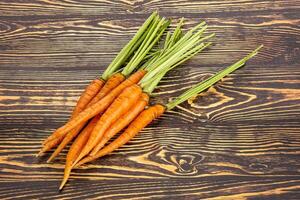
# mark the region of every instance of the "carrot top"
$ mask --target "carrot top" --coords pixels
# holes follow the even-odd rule
[[[167,110],[170,110],[179,104],[183,102],[197,94],[207,89],[220,80],[229,74],[243,66],[250,58],[254,57],[263,46],[264,45],[261,45],[245,57],[228,67],[209,78],[197,84],[170,102],[166,105]]]
[[[176,67],[211,45],[211,41],[206,43],[204,41],[211,38],[215,35],[213,34],[206,36],[204,34],[208,26],[203,22],[199,24],[186,33],[187,34],[182,35],[181,27],[183,24],[183,17],[178,24],[172,35],[169,33],[167,33],[165,42],[163,47],[159,53],[150,61],[145,63],[142,67],[148,72],[143,78],[140,82],[141,87],[150,95],[159,82],[168,71]]]
[[[144,40],[151,27],[152,24],[153,26],[153,22],[157,20],[158,14],[157,12],[153,12],[139,29],[132,39],[128,42],[113,60],[104,72],[101,77],[102,79],[106,80],[114,73],[119,70],[122,65],[126,62],[129,57],[133,55],[136,50]]]
[[[149,53],[153,46],[157,43],[164,32],[169,25],[171,21],[164,19],[166,18],[160,18],[159,16],[155,16],[155,17],[150,25],[148,30],[144,33],[143,37],[143,41],[139,44],[138,43],[139,48],[136,50],[134,54],[130,60],[126,65],[122,71],[122,74],[126,76],[130,75],[142,62]]]

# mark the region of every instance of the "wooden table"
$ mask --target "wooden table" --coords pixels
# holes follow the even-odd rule
[[[0,7],[0,191],[0,199],[83,199],[87,198],[116,199],[205,199],[300,199],[300,48],[300,4],[299,0],[198,1],[180,0],[135,1],[91,0],[87,1],[37,0],[20,1],[16,0],[0,0]],[[132,141],[114,153],[80,169],[74,171],[70,181],[62,192],[57,191],[63,172],[65,152],[56,160],[55,164],[46,164],[47,156],[39,159],[34,156],[39,150],[41,140],[66,121],[80,93],[91,80],[101,73],[120,49],[132,36],[137,29],[152,11],[158,9],[163,16],[175,19],[186,17],[186,29],[205,19],[209,25],[209,31],[216,33],[215,46],[197,56],[168,75],[156,91],[154,101],[165,102],[201,79],[227,66],[242,57],[260,44],[265,44],[264,50],[245,66],[193,100],[183,104],[166,114],[146,129]]]

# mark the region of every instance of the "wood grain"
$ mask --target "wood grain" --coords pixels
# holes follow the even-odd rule
[[[242,0],[200,1],[182,0],[120,1],[108,0],[104,1],[50,0],[0,1],[0,199],[171,199],[300,199],[300,193],[300,136],[300,49],[300,5],[299,1]],[[265,44],[264,49],[244,67],[226,78],[210,89],[167,113],[145,129],[128,144],[108,156],[73,171],[70,181],[62,192],[58,192],[58,186],[63,174],[65,150],[54,165],[45,163],[47,156],[38,159],[34,156],[40,147],[40,142],[56,128],[66,122],[79,95],[87,84],[102,72],[121,48],[132,36],[142,22],[154,10],[159,10],[161,15],[176,19],[186,17],[186,29],[205,19],[210,26],[209,31],[218,34],[214,41],[215,45],[172,72],[165,78],[155,92],[152,102],[166,102],[200,80],[227,66],[260,44]]]

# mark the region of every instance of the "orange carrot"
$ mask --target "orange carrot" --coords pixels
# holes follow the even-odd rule
[[[138,115],[138,114],[144,110],[145,106],[147,106],[149,100],[149,96],[145,93],[141,93],[143,94],[141,96],[137,103],[130,108],[130,110],[126,113],[114,123],[113,123],[103,136],[103,137],[96,147],[91,151],[90,155],[95,155],[111,138],[120,131],[133,121]]]
[[[76,139],[70,148],[67,155],[66,160],[64,175],[64,177],[62,182],[60,186],[60,188],[61,190],[67,181],[70,175],[73,163],[78,156],[80,152],[86,143],[90,134],[100,118],[100,115],[98,115],[94,117],[90,122],[83,130]]]
[[[66,134],[80,124],[90,119],[96,115],[104,111],[124,89],[138,82],[145,75],[146,71],[142,70],[140,70],[133,74],[114,89],[107,95],[99,101],[84,110],[75,117],[68,122],[63,126],[59,128],[50,136],[49,135],[49,140],[55,139],[56,138],[65,136]]]
[[[99,151],[98,151],[96,155],[92,156],[88,156],[76,164],[76,167],[88,162],[92,161],[96,159],[106,155],[112,152],[120,147],[129,141],[145,127],[155,119],[159,117],[160,115],[164,113],[165,109],[165,107],[157,104],[157,105],[152,106],[149,108],[140,113],[138,116],[128,127],[119,137]]]
[[[131,86],[126,88],[114,101],[101,117],[97,124],[93,130],[85,146],[82,150],[75,162],[75,163],[88,154],[98,143],[102,138],[106,130],[116,121],[123,115],[137,102],[140,97],[142,93],[142,91],[141,87],[135,84]]]
[[[112,90],[120,84],[125,78],[121,73],[116,73],[118,74],[115,74],[108,79],[105,84],[94,98],[90,101],[86,107],[90,107],[93,104],[97,102],[110,92]],[[77,127],[73,129],[65,136],[63,140],[59,145],[56,150],[52,153],[51,157],[47,160],[47,162],[51,162],[65,147],[65,146],[77,136],[81,129],[85,126],[86,122],[82,122],[82,123],[77,126]]]
[[[71,118],[71,119],[73,118],[81,112],[95,96],[100,90],[104,84],[104,80],[100,79],[95,79],[88,85],[80,97],[72,113]],[[48,138],[43,141],[43,144],[45,144],[52,139],[54,138],[50,135]]]
[[[87,107],[92,105],[93,104],[97,102],[105,96],[111,91],[115,88],[122,82],[124,81],[125,77],[122,73],[117,73],[113,75],[106,81],[106,83],[105,84],[98,93],[89,103],[87,106]]]

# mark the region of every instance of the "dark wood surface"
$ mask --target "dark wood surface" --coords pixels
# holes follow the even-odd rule
[[[300,0],[220,0],[216,1],[168,0],[135,1],[93,0],[86,1],[70,0],[5,0],[0,0],[0,199],[125,199],[300,199],[300,21]],[[189,102],[183,104],[165,115],[143,131],[136,138],[116,152],[80,169],[74,171],[68,184],[62,192],[58,192],[58,187],[63,174],[64,152],[54,164],[46,164],[46,157],[38,159],[34,156],[39,150],[41,140],[67,120],[78,96],[89,82],[103,71],[123,45],[127,42],[148,15],[157,8],[161,15],[176,19],[186,17],[186,28],[192,26],[202,19],[206,20],[210,26],[209,30],[216,33],[215,46],[197,56],[181,67],[169,73],[155,93],[157,94],[153,101],[164,102],[203,78],[232,63],[260,44],[264,44],[265,48],[243,68]]]

